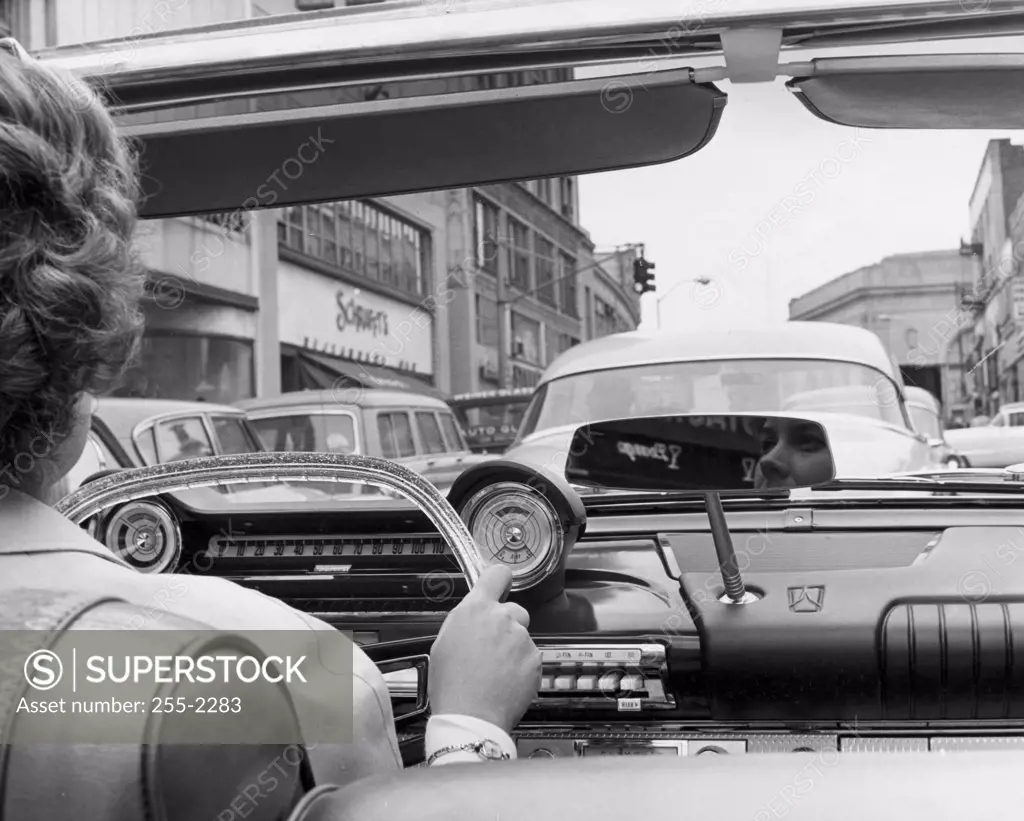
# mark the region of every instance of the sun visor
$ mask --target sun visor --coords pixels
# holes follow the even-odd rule
[[[271,111],[245,112],[202,118],[156,112],[161,122],[123,126],[125,134],[138,140],[145,198],[141,216],[153,218],[276,207],[597,172],[663,163],[690,155],[705,145],[715,133],[727,96],[712,84],[694,84],[687,69],[485,91],[472,91]]]
[[[1024,55],[985,54],[973,55],[940,54],[932,55],[823,59],[811,61],[806,76],[797,76],[787,84],[807,109],[823,120],[851,127],[909,129],[1024,129]]]

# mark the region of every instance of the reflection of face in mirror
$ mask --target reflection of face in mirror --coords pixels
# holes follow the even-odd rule
[[[834,466],[828,445],[819,426],[802,420],[767,419],[760,432],[762,456],[755,471],[754,488],[784,488],[807,487],[829,481],[833,476]]]

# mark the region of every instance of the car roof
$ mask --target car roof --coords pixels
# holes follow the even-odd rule
[[[244,411],[264,410],[312,405],[335,406],[340,408],[363,407],[406,407],[443,410],[450,410],[447,403],[435,397],[404,391],[381,389],[339,388],[335,390],[309,390],[284,393],[278,396],[250,399],[237,402],[235,407]]]
[[[648,364],[727,359],[781,359],[790,358],[828,360],[860,364],[882,372],[902,386],[902,376],[887,355],[881,340],[871,332],[859,327],[826,322],[787,322],[769,325],[711,332],[637,331],[611,335],[575,346],[558,357],[543,374],[538,387],[553,380],[582,373]]]
[[[937,412],[940,410],[940,404],[938,400],[930,391],[916,386],[906,386],[905,391],[905,397],[908,404],[913,404],[927,407]]]
[[[98,400],[97,414],[114,431],[127,428],[129,432],[142,422],[154,417],[180,413],[214,413],[222,415],[239,415],[240,411],[234,406],[214,403],[164,399],[104,397]]]

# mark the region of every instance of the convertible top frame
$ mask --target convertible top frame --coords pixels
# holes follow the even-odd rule
[[[841,5],[777,0],[692,0],[682,7],[678,0],[557,0],[433,3],[407,1],[252,19],[239,22],[47,50],[37,56],[108,89],[125,111],[157,104],[166,107],[261,93],[444,77],[641,60],[647,72],[663,60],[723,54],[722,33],[729,31],[778,28],[783,54],[822,48],[1022,34],[1024,30],[1023,0],[905,0],[889,4],[880,0],[847,1]]]

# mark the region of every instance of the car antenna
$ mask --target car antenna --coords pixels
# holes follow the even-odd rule
[[[735,551],[725,516],[719,492],[708,492],[704,497],[725,592],[719,601],[728,604],[748,604],[755,601],[759,598],[746,589],[739,569]]]

